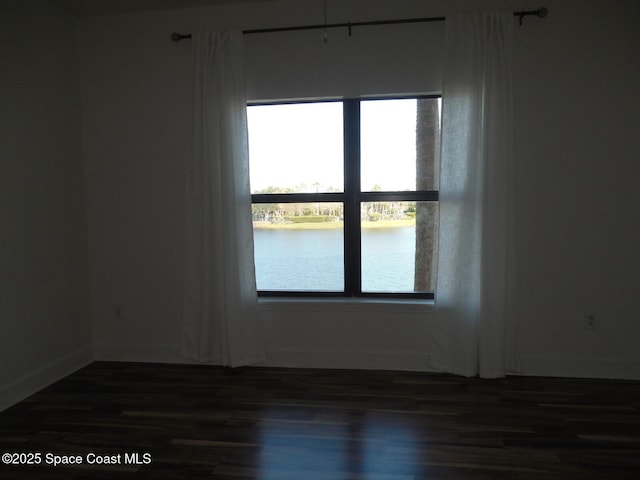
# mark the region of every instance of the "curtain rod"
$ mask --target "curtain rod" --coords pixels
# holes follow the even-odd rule
[[[269,33],[308,30],[314,30],[334,28],[348,28],[351,36],[351,27],[415,23],[438,22],[447,20],[444,16],[441,17],[429,17],[374,21],[354,22],[327,24],[321,24],[285,27],[243,30],[244,35],[252,34]],[[540,18],[546,17],[548,13],[548,9],[543,7],[536,10],[524,11],[517,11],[512,14],[519,19],[519,24],[522,25],[524,16],[536,16]],[[185,39],[189,39],[193,36],[190,34],[180,34],[175,32],[171,34],[171,39],[175,42]]]

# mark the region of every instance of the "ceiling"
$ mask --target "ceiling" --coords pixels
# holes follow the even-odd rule
[[[268,0],[49,0],[53,3],[67,11],[81,17],[146,11],[193,7],[209,6],[229,4],[249,3],[259,1],[270,1]]]

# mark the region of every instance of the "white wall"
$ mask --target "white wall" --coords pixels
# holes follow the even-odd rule
[[[548,2],[551,13],[544,22],[529,22],[519,33],[518,90],[518,173],[517,192],[518,222],[518,301],[520,325],[520,351],[524,372],[534,374],[640,377],[640,297],[637,292],[640,267],[640,190],[637,185],[640,174],[640,90],[640,59],[638,55],[640,31],[634,21],[640,13],[640,2],[620,1],[564,1]],[[584,332],[581,325],[584,312],[596,314],[598,329]]]
[[[521,358],[521,373],[640,378],[639,319],[640,301],[634,293],[640,257],[633,247],[640,243],[637,178],[640,143],[637,136],[640,73],[635,52],[640,36],[632,23],[639,4],[632,0],[548,0],[549,17],[543,21],[529,17],[517,32],[516,87],[517,107],[516,249],[518,257],[516,287],[517,341],[508,347]],[[322,1],[284,1],[83,19],[80,23],[81,75],[92,295],[91,301],[97,358],[178,361],[182,280],[183,190],[190,124],[190,42],[173,43],[168,38],[171,31],[190,32],[203,27],[251,28],[318,23],[322,18]],[[322,44],[322,32],[246,38],[249,99],[387,93],[437,90],[441,24],[354,30],[354,38],[330,30],[328,45]],[[293,305],[269,302],[262,307],[271,365],[426,369],[428,354],[430,316],[428,307],[302,302]],[[353,1],[329,3],[330,22],[440,15],[477,6],[529,9],[540,5],[527,1]],[[599,328],[590,332],[582,329],[582,314],[595,312]],[[113,314],[115,304],[123,305],[121,319]]]
[[[87,243],[83,191],[83,173],[80,150],[80,109],[74,20],[48,4],[37,0],[28,2],[8,0],[0,3],[0,403],[1,409],[91,361],[93,357],[89,305]]]

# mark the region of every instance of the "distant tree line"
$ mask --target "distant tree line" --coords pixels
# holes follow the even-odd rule
[[[343,221],[343,203],[327,202],[318,202],[316,203],[270,203],[252,204],[253,220],[258,222],[285,223],[292,217],[301,217],[300,222],[305,217],[329,217],[326,221]],[[399,220],[416,217],[416,202],[372,202],[363,204],[361,210],[361,221]]]
[[[298,217],[304,217],[311,222],[319,221],[316,217],[325,217],[324,221],[343,221],[344,209],[343,202],[314,202],[312,203],[268,203],[252,204],[253,221],[261,222],[280,223],[294,222],[298,223],[305,220]],[[416,202],[368,202],[361,205],[361,221],[398,220],[416,217]],[[280,193],[300,193],[300,187],[271,187],[255,192],[259,194]]]

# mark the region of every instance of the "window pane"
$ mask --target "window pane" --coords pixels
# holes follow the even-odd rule
[[[251,193],[332,192],[342,192],[344,187],[343,172],[343,123],[341,102],[310,103],[250,106],[247,110],[248,117]]]
[[[437,190],[440,116],[440,99],[416,99],[373,100],[361,102],[361,191],[374,191]]]
[[[334,203],[298,203],[296,204],[253,204],[254,232],[254,252],[257,286],[258,290],[285,291],[319,291],[340,292],[344,290],[344,263],[343,259],[344,245],[343,224],[341,220],[342,204]]]
[[[437,202],[366,202],[361,205],[362,292],[391,293],[434,292],[435,255],[435,244],[437,236]]]

